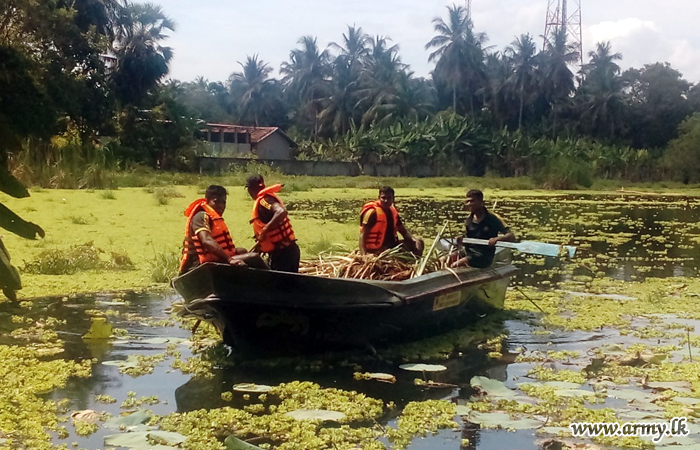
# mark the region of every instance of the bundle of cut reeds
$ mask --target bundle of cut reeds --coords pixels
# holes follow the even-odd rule
[[[310,275],[329,277],[390,281],[400,281],[408,279],[414,276],[421,265],[422,260],[417,258],[411,253],[398,246],[387,250],[377,255],[370,254],[362,255],[357,251],[344,255],[321,253],[316,260],[301,261],[299,272]],[[423,273],[427,273],[442,268],[442,263],[437,254],[433,254],[430,258]]]

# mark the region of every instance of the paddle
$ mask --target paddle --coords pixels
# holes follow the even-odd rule
[[[564,255],[572,259],[576,251],[576,246],[566,246],[554,244],[533,241],[511,242],[500,241],[495,244],[498,247],[510,248],[515,249],[523,253],[536,254],[545,256],[558,257]],[[462,238],[461,242],[465,244],[488,245],[488,240],[477,239],[473,238]]]

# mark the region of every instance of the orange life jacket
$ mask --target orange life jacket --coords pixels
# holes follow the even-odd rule
[[[266,238],[262,241],[258,241],[260,252],[267,253],[285,244],[291,243],[296,240],[289,218],[285,217],[279,226],[266,232]],[[259,218],[258,211],[260,203],[266,195],[270,195],[284,207],[283,203],[276,194],[281,190],[282,185],[278,184],[267,187],[259,192],[257,196],[253,208],[251,222],[256,238],[267,224]]]
[[[387,215],[381,205],[381,201],[377,200],[375,201],[367,202],[363,207],[360,215],[361,220],[365,213],[373,209],[375,210],[377,220],[366,236],[365,247],[368,250],[376,250],[381,249],[384,241],[388,226],[388,220]],[[389,208],[392,214],[394,239],[398,242],[398,235],[397,231],[398,223],[398,212],[393,205]],[[360,227],[360,231],[362,231],[362,224]]]
[[[196,254],[200,263],[212,261],[219,261],[219,258],[204,247],[196,234],[192,235],[191,224],[192,219],[199,211],[203,211],[207,214],[211,221],[211,234],[214,239],[229,257],[236,255],[235,246],[233,242],[228,229],[222,217],[212,208],[208,204],[206,199],[198,199],[189,205],[184,214],[187,218],[185,233],[185,237],[180,265],[180,271],[182,272],[184,266],[191,255]]]

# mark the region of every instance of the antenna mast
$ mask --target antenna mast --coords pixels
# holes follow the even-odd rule
[[[547,49],[547,44],[553,42],[553,35],[563,29],[565,30],[568,42],[574,46],[579,54],[579,65],[583,67],[583,60],[582,17],[581,0],[552,0],[548,0],[548,6],[545,21],[544,42],[543,49]]]

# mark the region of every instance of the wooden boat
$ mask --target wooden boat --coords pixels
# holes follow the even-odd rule
[[[498,249],[493,265],[486,269],[464,268],[438,271],[403,281],[381,281],[332,278],[231,266],[226,264],[206,263],[175,279],[172,284],[185,300],[183,313],[212,323],[221,333],[225,343],[247,352],[263,351],[304,353],[330,349],[373,346],[396,340],[416,338],[427,333],[443,331],[448,327],[464,325],[481,317],[490,310],[502,307],[510,278],[517,270],[511,263],[510,249]]]

